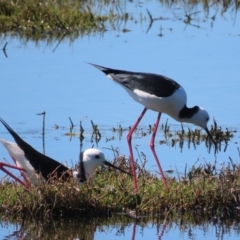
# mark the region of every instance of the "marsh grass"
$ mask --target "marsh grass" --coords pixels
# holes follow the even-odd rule
[[[104,22],[108,17],[97,15],[93,12],[92,12],[90,8],[86,6],[85,1],[60,0],[38,1],[33,0],[15,1],[10,1],[0,0],[0,30],[4,32],[5,31],[23,31],[28,32],[33,34],[40,33],[56,34],[60,32],[70,33],[76,31],[80,31],[83,33],[87,33],[90,31],[99,30],[103,28]]]
[[[74,39],[82,35],[94,33],[103,33],[109,28],[116,30],[121,22],[124,23],[124,27],[120,28],[122,32],[127,32],[131,30],[125,28],[125,23],[128,21],[141,22],[144,20],[149,22],[149,29],[151,28],[153,21],[162,19],[162,16],[153,17],[149,11],[144,9],[140,14],[139,18],[135,18],[126,8],[127,3],[124,1],[104,1],[106,0],[95,1],[53,0],[44,1],[34,0],[24,0],[18,1],[0,0],[0,33],[14,33],[21,37],[30,38],[36,41],[42,39],[48,39],[48,41],[57,40],[55,39],[61,40],[67,37],[71,39]],[[209,12],[209,8],[215,5],[222,10],[222,14],[229,8],[239,9],[239,1],[233,1],[225,0],[217,2],[198,0],[187,2],[180,0],[174,2],[167,0],[161,0],[160,2],[170,8],[176,6],[182,6],[183,9],[190,9],[188,14],[186,11],[184,23],[189,25],[193,20],[192,16],[196,16],[199,12],[194,6],[202,5],[206,16]],[[215,21],[215,15],[210,17]]]
[[[33,186],[28,189],[14,183],[2,182],[0,185],[0,192],[1,212],[10,215],[18,215],[32,217],[36,217],[51,218],[56,216],[60,216],[64,217],[76,215],[107,215],[114,212],[129,212],[131,209],[136,211],[135,217],[146,215],[156,217],[160,215],[167,215],[176,212],[196,212],[199,214],[207,214],[219,216],[231,216],[239,214],[240,196],[240,166],[230,161],[227,167],[222,166],[220,170],[216,170],[216,165],[208,164],[193,167],[181,177],[177,178],[167,178],[170,188],[168,193],[158,176],[147,171],[144,164],[137,165],[139,190],[135,195],[133,188],[132,178],[129,176],[110,169],[102,168],[97,171],[93,182],[82,185],[76,185],[72,181],[64,183],[54,181],[54,184],[49,184],[43,183],[36,187]],[[130,171],[129,161],[124,157],[119,157],[115,160],[114,164],[126,170]]]

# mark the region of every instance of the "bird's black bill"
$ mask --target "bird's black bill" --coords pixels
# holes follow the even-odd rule
[[[118,170],[122,172],[132,176],[132,174],[120,168],[119,168],[107,161],[105,161],[104,164],[108,166]]]
[[[215,150],[217,150],[217,145],[212,136],[209,130],[208,129],[207,127],[205,130],[206,131],[208,135],[215,147]]]

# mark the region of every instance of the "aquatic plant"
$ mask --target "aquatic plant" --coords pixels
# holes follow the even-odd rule
[[[2,179],[0,186],[0,197],[1,207],[0,211],[8,215],[17,215],[33,217],[51,217],[60,216],[65,217],[75,215],[104,215],[115,212],[128,212],[134,210],[133,218],[143,214],[155,217],[168,214],[188,212],[197,212],[200,214],[213,214],[217,216],[239,214],[240,194],[240,166],[236,164],[230,159],[228,166],[223,166],[218,170],[216,164],[207,163],[199,166],[194,166],[182,176],[177,177],[166,177],[170,187],[169,191],[165,190],[163,183],[156,173],[153,174],[145,169],[146,159],[141,162],[136,164],[138,175],[139,191],[135,194],[133,190],[132,179],[128,175],[119,173],[112,169],[102,168],[96,172],[95,179],[93,182],[78,186],[72,181],[64,183],[52,179],[50,184],[42,183],[41,185],[27,189],[17,184]],[[116,155],[114,164],[130,172],[129,160],[125,157]]]

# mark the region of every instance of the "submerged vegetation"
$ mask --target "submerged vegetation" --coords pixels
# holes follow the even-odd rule
[[[159,141],[159,144],[168,144],[174,147],[177,143],[182,150],[185,142],[187,142],[188,146],[193,145],[195,149],[195,147],[204,141],[208,149],[209,153],[213,145],[204,129],[197,128],[193,130],[189,128],[186,128],[181,125],[181,130],[171,129],[167,118],[167,121],[159,126],[159,131],[163,132],[163,138],[165,139]],[[216,142],[217,146],[217,150],[221,151],[223,146],[223,150],[226,151],[229,141],[234,137],[234,133],[236,133],[236,130],[230,130],[227,128],[223,128],[218,126],[216,121],[214,120],[213,124],[210,127],[210,133],[214,138]],[[85,137],[84,129],[80,121],[79,131],[75,129],[76,125],[73,124],[71,118],[69,118],[71,124],[70,129],[65,135],[70,137],[75,136],[79,136],[81,144]],[[106,142],[110,141],[115,140],[114,134],[118,134],[118,138],[122,138],[123,134],[129,131],[130,126],[127,128],[120,125],[117,127],[112,127],[112,136],[105,138]],[[98,125],[91,120],[92,131],[91,136],[91,142],[95,142],[97,146],[97,144],[102,138],[102,130],[99,129]],[[149,124],[147,128],[137,127],[135,133],[137,136],[144,137],[152,134],[154,127],[154,125]],[[55,128],[56,129],[60,128],[56,123]]]

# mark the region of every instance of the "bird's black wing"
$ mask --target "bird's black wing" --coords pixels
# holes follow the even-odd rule
[[[70,173],[65,172],[70,169],[66,167],[57,161],[49,157],[44,155],[36,150],[27,143],[15,132],[13,130],[1,117],[0,120],[2,123],[13,137],[15,140],[20,149],[24,152],[26,158],[30,163],[33,167],[37,173],[41,173],[42,177],[47,180],[50,174],[54,172],[55,173],[56,173],[58,178],[65,174],[67,174],[63,176],[66,178],[69,177]]]
[[[167,97],[173,94],[177,89],[181,87],[177,82],[169,78],[162,75],[160,75],[149,73],[133,72],[122,70],[118,70],[104,67],[94,64],[90,64],[105,73],[107,75],[108,75],[114,80],[120,84],[133,91],[137,89],[147,93],[152,94],[158,97]]]

